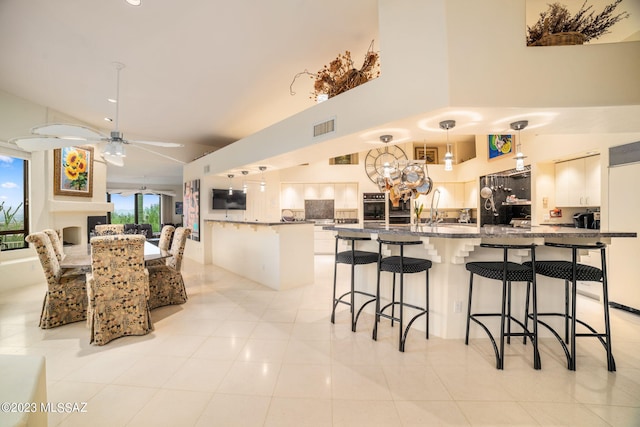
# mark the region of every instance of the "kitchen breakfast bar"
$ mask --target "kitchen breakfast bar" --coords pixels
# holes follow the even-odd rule
[[[634,238],[638,235],[633,232],[618,232],[557,226],[533,226],[529,228],[519,228],[500,226],[447,225],[375,226],[364,226],[360,224],[337,224],[322,227],[343,234],[363,235],[372,239],[357,242],[357,250],[378,252],[377,236],[389,240],[420,240],[422,244],[405,247],[405,256],[428,259],[433,263],[429,271],[430,293],[430,334],[439,337],[457,339],[464,338],[466,325],[466,309],[468,301],[469,273],[465,267],[466,263],[476,261],[491,261],[502,262],[503,253],[499,249],[480,247],[484,243],[523,245],[536,243],[536,260],[571,260],[571,250],[545,246],[545,243],[593,244],[597,242],[615,245],[615,238]],[[538,275],[538,308],[558,312],[564,310],[564,287],[560,281]],[[498,281],[477,277],[479,291],[474,294],[473,305],[480,310],[496,311],[499,306],[501,286]],[[405,275],[405,301],[418,304],[425,300],[424,276],[420,274]],[[377,270],[374,265],[358,267],[355,288],[375,295]],[[512,305],[516,315],[523,316],[525,292],[523,287],[513,287]],[[600,267],[600,251],[580,251],[578,263]],[[530,251],[526,250],[509,251],[511,260],[520,263],[530,260]],[[383,274],[381,281],[381,294],[391,296],[391,278]],[[397,255],[395,247],[383,245],[382,256]],[[411,327],[424,331],[426,322],[419,320]],[[484,337],[479,328],[472,328],[471,336]],[[373,314],[372,303],[364,311]],[[546,331],[540,331],[542,337]]]

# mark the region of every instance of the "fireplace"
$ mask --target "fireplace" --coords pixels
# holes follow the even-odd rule
[[[64,245],[77,245],[82,244],[82,227],[78,226],[69,226],[71,227],[66,227],[62,229],[62,234],[61,238]]]

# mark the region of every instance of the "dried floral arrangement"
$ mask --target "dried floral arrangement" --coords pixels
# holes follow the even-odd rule
[[[373,40],[364,58],[363,64],[360,69],[356,69],[352,60],[350,50],[338,55],[328,66],[326,64],[321,70],[316,73],[311,73],[306,70],[297,74],[294,78],[290,86],[290,95],[296,95],[292,88],[297,78],[304,74],[309,75],[311,79],[315,79],[314,86],[314,92],[311,93],[310,99],[318,100],[318,96],[325,95],[330,98],[342,93],[378,77],[380,75],[379,66],[379,53],[373,50]]]
[[[549,4],[549,8],[545,11],[541,12],[538,21],[532,26],[527,28],[527,46],[533,46],[547,44],[543,42],[544,37],[551,34],[566,33],[573,33],[579,35],[575,44],[581,44],[593,39],[597,39],[601,36],[610,32],[609,29],[614,25],[621,20],[630,17],[629,13],[623,12],[614,16],[613,13],[622,0],[616,0],[612,3],[606,6],[601,13],[594,16],[593,5],[587,6],[587,0],[585,0],[583,4],[576,14],[572,15],[569,11],[566,6],[557,2]]]

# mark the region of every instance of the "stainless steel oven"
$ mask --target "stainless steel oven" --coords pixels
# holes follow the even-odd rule
[[[385,214],[385,208],[386,198],[384,193],[363,193],[363,221],[366,223],[384,223],[386,219]]]

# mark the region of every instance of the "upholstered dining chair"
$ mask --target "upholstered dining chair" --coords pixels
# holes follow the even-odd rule
[[[95,232],[96,236],[117,235],[124,234],[124,224],[99,224],[95,226]]]
[[[63,242],[58,231],[51,229],[44,229],[43,231],[49,238],[55,253],[57,259],[60,263],[65,256],[63,248]],[[82,267],[66,268],[62,267],[63,275],[84,275],[90,271],[90,267]]]
[[[169,251],[174,233],[175,231],[175,227],[171,225],[166,225],[162,228],[158,244],[159,249],[165,251]],[[158,259],[154,260],[147,261],[146,266],[148,267],[156,265],[166,265],[166,259]]]
[[[91,273],[87,275],[87,282],[89,305],[87,322],[91,330],[90,344],[103,345],[112,340],[123,336],[148,334],[152,329],[148,303],[149,291],[149,279],[148,272],[144,265],[144,249],[145,237],[141,235],[124,235],[100,236],[91,239]]]
[[[52,244],[48,235],[43,232],[37,232],[29,235],[24,240],[33,245],[37,252],[47,280],[47,291],[45,295],[39,324],[40,328],[47,329],[87,319],[87,299],[86,276],[82,274],[68,274],[62,270]]]
[[[188,299],[183,278],[180,272],[185,245],[191,230],[183,227],[179,227],[175,229],[170,249],[171,257],[167,258],[164,265],[154,265],[149,267],[149,282],[150,292],[149,305],[151,309],[167,305],[180,304],[185,303]]]

